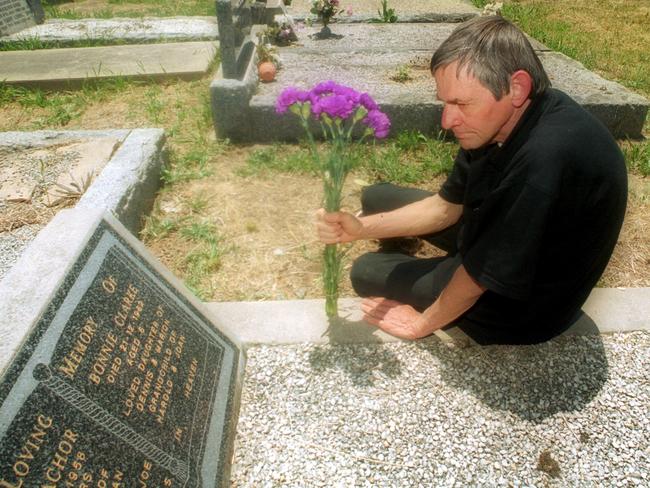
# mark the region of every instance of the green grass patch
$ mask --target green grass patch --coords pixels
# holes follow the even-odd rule
[[[126,39],[110,38],[93,38],[74,40],[45,41],[35,37],[16,40],[0,41],[0,51],[27,51],[49,49],[72,48],[118,46],[133,44]],[[163,38],[156,39],[138,40],[136,44],[160,44],[174,42]]]
[[[221,265],[223,255],[225,251],[222,240],[215,225],[209,222],[194,221],[190,220],[183,226],[179,230],[180,235],[185,239],[197,244],[184,258],[183,263],[184,279],[187,286],[200,298],[204,300],[212,296],[212,291],[209,281],[210,275],[217,271]]]
[[[177,235],[186,242],[191,243],[191,250],[181,259],[180,268],[185,283],[193,293],[203,300],[209,299],[213,292],[209,277],[221,267],[223,256],[227,251],[217,227],[214,223],[206,221],[199,215],[185,215],[174,218],[166,217],[159,217],[160,209],[156,208],[146,219],[145,224],[140,236],[145,239],[155,239],[172,238]],[[207,198],[205,202],[194,202],[194,210],[203,210],[207,202]]]
[[[304,174],[316,174],[316,168],[309,149],[301,146],[297,147],[283,144],[275,144],[270,147],[254,150],[249,157],[246,166],[237,170],[237,173],[241,176],[256,176],[263,177],[276,172]]]
[[[210,163],[212,157],[222,151],[216,147],[194,147],[182,154],[175,152],[170,152],[168,164],[163,168],[161,177],[164,183],[168,185],[204,178],[213,174],[213,169]]]
[[[165,17],[178,16],[215,16],[215,4],[213,0],[177,0],[173,1],[165,0],[108,0],[108,6],[101,6],[94,10],[86,10],[82,11],[75,9],[71,2],[61,2],[54,0],[42,0],[46,18],[80,19],[85,18],[141,17],[150,16]]]
[[[632,142],[624,144],[622,146],[627,166],[630,171],[645,177],[650,176],[650,141],[646,141],[640,142]]]
[[[438,138],[429,138],[418,132],[403,132],[393,139],[381,144],[370,144],[354,147],[350,154],[353,159],[353,167],[371,181],[390,181],[397,184],[414,184],[426,182],[437,176],[447,174],[451,169],[458,148],[457,144]],[[317,172],[308,149],[304,147],[297,148],[286,145],[276,144],[253,152],[248,159],[247,165],[238,172],[241,176],[267,176],[275,172],[306,174],[316,174]],[[326,151],[326,145],[320,149]]]
[[[31,120],[29,129],[33,130],[64,127],[77,119],[83,114],[90,104],[103,101],[124,91],[137,82],[128,80],[122,77],[115,77],[109,79],[85,82],[79,89],[54,91],[37,88],[27,88],[0,82],[0,107],[8,104],[15,103],[28,110],[39,109],[38,116],[34,116]]]
[[[179,223],[176,219],[168,218],[160,218],[158,215],[160,210],[156,210],[145,218],[145,224],[141,232],[141,237],[148,239],[162,239],[178,229]]]

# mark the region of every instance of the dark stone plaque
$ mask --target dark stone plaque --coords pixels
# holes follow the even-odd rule
[[[9,35],[36,24],[36,20],[27,0],[0,0],[0,36]],[[42,10],[39,1],[37,6]]]
[[[212,327],[209,320],[139,254],[103,219],[0,382],[0,487],[212,487],[225,485],[234,432],[239,350],[230,339]]]

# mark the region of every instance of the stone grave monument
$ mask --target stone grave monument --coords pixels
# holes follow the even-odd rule
[[[173,276],[148,255],[144,247],[111,214],[75,209],[60,212],[38,236],[0,285],[0,487],[65,486],[95,486],[216,487],[228,484],[243,361],[243,355],[237,342],[212,324],[198,303]]]
[[[248,133],[248,103],[257,87],[258,77],[255,67],[256,63],[255,44],[253,40],[256,32],[255,22],[263,23],[266,19],[265,11],[266,5],[262,2],[254,2],[252,6],[249,0],[217,0],[216,5],[220,42],[221,64],[217,74],[210,87],[213,120],[218,137],[229,137],[233,140],[241,139],[238,135]]]
[[[43,23],[44,19],[44,12],[39,0],[0,0],[0,37],[13,34],[34,25]]]

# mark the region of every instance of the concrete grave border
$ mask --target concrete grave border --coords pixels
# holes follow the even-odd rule
[[[442,104],[436,100],[431,92],[434,85],[416,76],[407,89],[401,85],[385,83],[389,71],[418,56],[430,57],[430,51],[413,42],[420,42],[420,37],[413,38],[413,32],[424,32],[436,39],[444,33],[450,32],[455,24],[401,24],[382,24],[360,25],[344,24],[339,27],[339,34],[351,40],[347,43],[337,39],[311,41],[318,28],[313,26],[302,30],[300,44],[277,49],[284,66],[273,83],[258,83],[257,73],[250,62],[246,74],[235,83],[223,80],[223,72],[219,71],[211,85],[211,98],[215,130],[218,137],[240,142],[295,141],[304,134],[296,117],[279,117],[275,112],[275,101],[284,86],[295,86],[305,89],[320,81],[331,79],[370,92],[391,120],[393,134],[405,130],[416,130],[426,134],[434,134],[439,130]],[[647,99],[613,81],[602,78],[579,63],[534,41],[533,45],[546,65],[554,86],[566,92],[601,121],[616,138],[640,138],[644,121],[650,105]],[[397,44],[388,41],[395,30],[411,36],[408,42]],[[374,60],[375,55],[385,55],[389,60],[380,69]],[[314,123],[311,130],[315,137],[323,137],[320,129]],[[349,52],[356,55],[354,62],[348,60]],[[572,89],[575,79],[579,84],[579,88]]]
[[[92,40],[113,41],[118,40],[130,43],[141,43],[163,41],[217,41],[219,36],[216,17],[180,17],[156,18],[152,17],[136,18],[90,19],[73,20],[61,19],[49,19],[42,24],[24,29],[19,32],[0,38],[0,44],[25,40],[37,39],[43,42],[56,42],[65,45]]]
[[[341,319],[338,324],[330,324],[325,314],[324,299],[256,302],[213,302],[204,304],[214,320],[239,340],[244,347],[259,345],[281,345],[307,343],[361,343],[396,342],[400,340],[363,321],[359,305],[361,298],[344,298],[339,301],[339,314]],[[637,331],[650,331],[650,287],[638,288],[594,288],[583,308],[583,314],[563,335],[607,334]],[[468,345],[471,340],[456,327],[450,327],[437,336],[444,342]]]

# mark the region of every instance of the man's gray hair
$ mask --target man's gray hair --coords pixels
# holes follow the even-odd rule
[[[480,81],[498,100],[510,92],[510,76],[518,70],[524,70],[531,76],[533,84],[530,97],[533,98],[546,90],[551,83],[539,59],[525,35],[514,24],[499,16],[487,16],[485,17],[476,17],[460,25],[440,46],[432,56],[430,67],[432,73],[458,60],[457,74],[459,74],[465,69]]]

